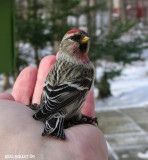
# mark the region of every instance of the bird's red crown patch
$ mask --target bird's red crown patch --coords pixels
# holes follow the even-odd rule
[[[70,34],[83,31],[84,30],[78,29],[73,29],[75,30],[71,30],[66,33],[69,34]]]

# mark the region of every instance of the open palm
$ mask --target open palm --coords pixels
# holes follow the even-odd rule
[[[48,73],[54,64],[56,60],[56,56],[48,56],[43,58],[40,64],[39,69],[32,67],[28,67],[23,70],[18,77],[13,87],[12,95],[6,93],[0,94],[0,125],[0,158],[1,160],[5,159],[7,155],[16,156],[20,155],[25,156],[32,156],[27,159],[31,158],[37,160],[98,160],[107,160],[107,149],[105,139],[101,131],[96,127],[88,124],[82,125],[77,125],[72,127],[65,130],[66,140],[64,141],[54,138],[50,136],[42,137],[41,134],[44,127],[44,123],[40,121],[35,121],[32,117],[34,111],[27,107],[30,103],[30,102],[39,104],[41,96],[43,84]],[[82,111],[84,115],[90,116],[94,116],[94,102],[93,91],[90,91],[85,103]]]

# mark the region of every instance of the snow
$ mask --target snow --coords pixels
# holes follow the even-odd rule
[[[20,42],[19,44],[19,48],[22,53],[23,53],[22,56],[25,60],[26,58],[30,66],[32,66],[36,67],[35,63],[34,54],[34,50],[32,46],[28,43],[24,43]],[[52,49],[49,43],[47,46],[48,47],[46,47],[43,49],[39,49],[39,59],[41,59],[45,56],[52,54]]]
[[[110,81],[111,85],[112,96],[108,98],[101,100],[95,99],[95,101],[96,111],[101,110],[107,110],[121,108],[134,107],[138,107],[148,105],[148,50],[144,50],[142,56],[145,60],[146,61],[141,61],[135,62],[131,64],[126,65],[123,70],[121,76],[117,77],[113,80]],[[33,54],[31,49],[30,48],[29,43],[24,45],[20,43],[20,47],[23,48],[24,52],[26,53],[30,53],[30,57],[29,57],[32,64],[33,66],[32,58]],[[112,67],[117,69],[119,69],[123,66],[120,64],[112,64],[112,62],[108,62],[102,61],[102,64],[108,68]],[[98,81],[102,74],[104,70],[103,67],[99,66],[96,69],[96,77]],[[2,74],[1,76],[0,74],[0,93],[2,92],[3,78]],[[51,53],[51,48],[48,48],[41,52],[44,56],[47,53]],[[97,95],[98,91],[95,87],[95,95]]]
[[[146,153],[139,152],[138,155],[138,157],[142,159],[148,159],[148,151],[144,152]]]
[[[129,157],[129,155],[128,154],[124,154],[123,153],[122,158],[124,158],[124,159]]]
[[[143,57],[147,58],[146,59],[145,61],[141,61],[135,62],[129,65],[129,64],[125,66],[120,77],[117,77],[113,80],[109,82],[111,82],[111,86],[112,96],[108,98],[101,100],[95,100],[96,111],[99,110],[115,109],[120,108],[134,107],[138,107],[148,105],[148,50],[145,50],[143,53]],[[101,73],[101,72],[98,68],[97,71],[97,79]],[[95,88],[95,95],[97,94],[97,90]]]

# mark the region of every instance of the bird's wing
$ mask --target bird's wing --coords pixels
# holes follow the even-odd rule
[[[87,92],[89,91],[90,87],[87,83],[91,83],[89,80],[85,79],[79,80],[81,79],[78,79],[73,81],[73,80],[65,82],[65,83],[54,86],[52,86],[48,83],[45,84],[44,87],[41,102],[41,108],[35,115],[36,119],[40,119],[46,117],[47,114],[53,113],[58,111],[64,107],[66,107],[73,103],[78,101],[80,100],[85,101],[82,99],[84,99]],[[84,83],[85,80],[85,85]]]
[[[81,99],[84,95],[90,88],[88,84],[86,83],[91,83],[85,79],[80,80],[78,79],[79,80],[69,81],[64,83],[56,86],[51,86],[49,83],[45,86],[44,87],[45,96],[42,97],[45,97],[43,101],[42,99],[43,105],[45,105],[48,111],[48,112],[52,112],[60,109],[65,106],[67,106],[74,102],[75,101],[77,101],[77,99]]]

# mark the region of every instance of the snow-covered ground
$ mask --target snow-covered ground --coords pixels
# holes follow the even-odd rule
[[[141,61],[135,62],[130,65],[129,64],[125,66],[120,77],[117,77],[113,80],[109,82],[111,82],[111,86],[112,96],[108,98],[101,100],[99,100],[95,99],[95,107],[96,111],[99,110],[114,109],[118,108],[133,107],[138,107],[146,105],[148,105],[148,49],[144,51],[142,55],[145,60],[146,61]],[[4,76],[0,75],[0,94],[2,91],[3,77]],[[98,67],[97,70],[97,76],[96,74],[97,79],[99,78],[101,73],[100,71],[100,67]],[[120,66],[116,64],[115,65],[119,70]],[[95,88],[95,96],[97,91]],[[29,48],[28,46],[24,46],[24,47]],[[7,91],[10,92],[11,92],[11,90]],[[29,54],[33,55],[32,53]],[[43,53],[44,55],[46,54],[44,53]],[[48,51],[49,53],[49,48]]]
[[[144,153],[139,152],[138,154],[138,157],[142,159],[148,159],[148,151],[147,151]]]
[[[95,100],[95,105],[96,111],[99,110],[114,109],[124,107],[122,108],[129,107],[138,107],[146,105],[148,105],[148,50],[146,50],[143,52],[143,56],[147,59],[145,61],[141,61],[135,62],[134,63],[130,65],[126,65],[126,67],[124,68],[122,73],[120,77],[118,77],[111,81],[111,87],[112,95],[114,95],[110,97],[102,100]]]

